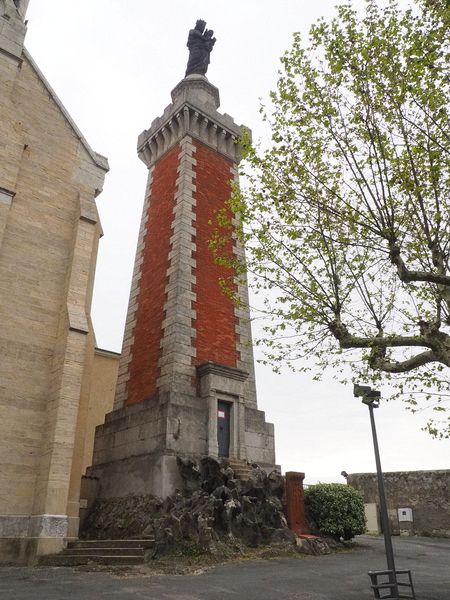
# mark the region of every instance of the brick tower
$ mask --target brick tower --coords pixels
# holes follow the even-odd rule
[[[257,463],[268,470],[275,464],[273,426],[265,421],[264,413],[257,409],[249,310],[237,306],[220,290],[218,281],[223,272],[215,263],[208,245],[213,229],[211,222],[231,193],[231,181],[236,179],[240,152],[237,142],[242,132],[229,115],[219,113],[219,92],[202,74],[190,74],[172,90],[172,104],[139,136],[137,152],[149,171],[128,310],[114,410],[97,429],[93,463],[88,474],[100,476],[102,497],[118,496],[133,492],[165,496],[179,484],[176,456],[199,458],[207,455]],[[236,291],[247,306],[247,286],[239,283]],[[241,255],[243,250],[230,238],[231,251]]]

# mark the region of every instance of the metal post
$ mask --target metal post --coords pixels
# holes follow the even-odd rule
[[[382,472],[377,436],[374,415],[373,413],[374,409],[373,403],[368,403],[373,440],[376,464],[379,496],[380,503],[381,523],[383,532],[386,556],[387,560],[387,568],[392,572],[389,577],[392,584],[392,590],[394,594],[394,597],[398,597],[399,592],[398,590],[394,556],[389,524],[383,477]]]

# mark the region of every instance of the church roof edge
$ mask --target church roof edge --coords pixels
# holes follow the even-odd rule
[[[108,159],[104,156],[94,151],[88,143],[86,139],[81,132],[60,99],[47,80],[26,48],[23,48],[23,53],[24,57],[29,63],[55,103],[87,152],[96,166],[106,172],[109,171]]]

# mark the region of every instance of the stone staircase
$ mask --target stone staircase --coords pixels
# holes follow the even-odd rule
[[[234,472],[236,478],[243,480],[248,480],[252,471],[250,464],[246,461],[241,459],[232,458],[228,458],[228,464]]]
[[[41,557],[39,561],[39,566],[72,566],[92,564],[113,565],[136,565],[144,563],[145,554],[152,550],[154,543],[154,539],[139,539],[135,540],[79,540],[68,543],[68,547],[59,554],[47,555]]]

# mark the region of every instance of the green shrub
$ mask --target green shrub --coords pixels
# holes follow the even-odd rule
[[[366,522],[363,497],[359,492],[350,486],[343,484],[334,483],[328,484],[321,483],[308,487],[305,491],[305,507],[310,520],[313,521],[320,533],[334,538],[348,540],[366,531]]]

